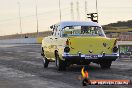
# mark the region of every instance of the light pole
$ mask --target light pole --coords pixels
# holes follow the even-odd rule
[[[36,25],[37,33],[37,37],[39,34],[39,30],[37,29],[39,29],[38,25],[39,27],[38,22],[38,9],[37,4],[37,0],[35,0],[35,4],[36,16]]]
[[[87,12],[88,14],[87,7],[87,1],[85,0],[85,22],[87,19]]]
[[[96,0],[96,7],[97,19],[97,23],[98,21],[98,1]]]
[[[61,4],[60,0],[59,0],[59,9],[60,21],[61,23],[61,5],[60,4]]]
[[[74,20],[74,11],[73,6],[73,2],[71,2],[71,20]]]
[[[79,2],[77,0],[76,4],[76,8],[77,14],[77,20],[80,20],[80,15],[79,6]]]
[[[22,28],[21,15],[21,7],[20,2],[18,2],[19,14],[19,24],[21,37],[22,39]]]

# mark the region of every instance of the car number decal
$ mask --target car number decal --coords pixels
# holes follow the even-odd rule
[[[98,59],[98,55],[87,55],[86,54],[85,59]]]

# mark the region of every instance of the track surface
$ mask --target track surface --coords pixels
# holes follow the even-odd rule
[[[49,66],[49,68],[44,69],[43,66],[41,57],[40,52],[41,45],[37,44],[34,44],[30,45],[0,45],[0,88],[82,88],[80,79],[79,81],[77,77],[81,75],[81,70],[82,66],[71,66],[71,67],[66,70],[68,71],[61,72],[57,71],[54,63],[50,63]],[[90,64],[90,65],[87,69],[89,73],[90,79],[128,79],[132,80],[132,60],[128,60],[124,59],[120,60],[118,59],[117,61],[113,62],[111,69],[107,70],[102,70],[99,65],[94,64]],[[84,87],[85,88],[132,88],[132,86],[130,85],[117,85],[107,86],[109,85],[102,86],[98,86],[92,85],[94,86],[90,86]]]

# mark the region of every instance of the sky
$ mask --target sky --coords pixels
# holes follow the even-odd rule
[[[21,17],[22,33],[26,33],[35,32],[37,31],[36,22],[36,18],[35,11],[36,13],[35,7],[37,3],[38,15],[38,24],[39,31],[45,31],[50,30],[49,27],[51,25],[59,22],[60,21],[59,16],[59,8],[58,4],[59,0],[0,0],[0,35],[20,34],[20,26],[19,21],[20,23],[19,14],[19,6],[18,1],[20,4],[20,13]],[[99,21],[99,24],[103,25],[119,21],[123,21],[132,20],[132,0],[97,0],[98,2]],[[85,1],[87,1],[87,13],[97,12],[96,11],[96,3],[95,5],[96,0],[60,0],[61,6],[62,17],[62,21],[68,21],[72,20],[71,17],[71,8],[70,3],[73,2],[73,8],[74,18],[75,22],[77,20],[84,21],[86,16],[85,13]],[[78,1],[79,3],[79,7],[80,19],[77,19],[76,2]]]

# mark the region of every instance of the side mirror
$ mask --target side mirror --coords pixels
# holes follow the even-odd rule
[[[55,28],[52,26],[54,25],[50,26],[51,29]]]

